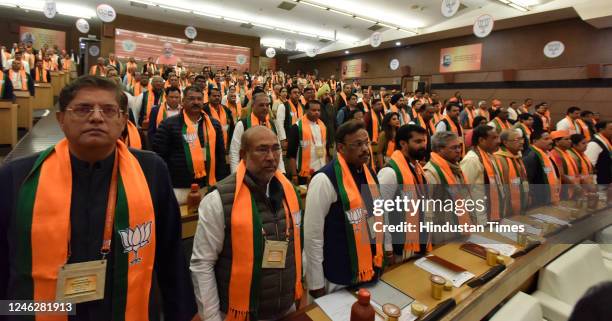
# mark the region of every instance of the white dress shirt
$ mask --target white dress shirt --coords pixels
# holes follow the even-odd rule
[[[594,168],[597,164],[597,161],[600,154],[603,150],[598,143],[592,141],[588,143],[586,150],[584,153],[590,161]],[[605,143],[599,136],[599,134],[597,134],[592,138],[596,139],[605,144]]]
[[[229,153],[231,173],[235,173],[237,169],[240,159],[241,137],[244,132],[244,126],[242,121],[239,121],[235,126],[230,144],[230,149]],[[285,166],[283,161],[283,157],[281,156],[278,168],[281,172],[285,173]],[[280,138],[279,143],[280,145]]]
[[[14,72],[12,73],[13,77],[9,80],[11,80],[12,84],[14,90],[26,90],[29,88],[22,88],[22,84],[21,73],[19,72]]]
[[[142,107],[142,102],[144,94],[144,91],[137,96],[132,96],[131,94],[127,93],[128,97],[128,105],[131,110],[132,110],[136,123],[138,127],[140,111]]]
[[[309,125],[310,125],[313,141],[307,143],[310,147],[310,168],[316,171],[323,167],[326,163],[326,153],[320,158],[317,157],[316,150],[316,146],[321,146],[325,149],[325,144],[323,144],[321,129],[318,123],[308,121]],[[304,146],[301,147],[304,148]]]
[[[275,121],[277,130],[277,134],[280,141],[286,140],[287,139],[285,130],[284,126],[285,118],[285,106],[283,103],[279,103],[276,110],[276,116]]]
[[[29,63],[26,59],[22,59],[21,61],[22,67],[27,74],[30,74],[30,67]],[[6,63],[6,65],[3,65],[5,69],[6,70],[7,70],[11,69],[12,65],[12,61],[13,63],[14,59],[9,59]]]
[[[325,219],[329,212],[331,205],[337,201],[337,194],[329,178],[323,173],[318,173],[312,179],[308,187],[308,191],[305,204],[304,225],[304,247],[303,251],[305,260],[305,271],[308,289],[313,290],[324,288],[329,292],[330,289],[337,289],[341,288],[325,279],[322,265],[324,257],[323,249],[324,241],[324,229]],[[385,251],[392,251],[392,245],[389,237],[385,237]]]
[[[569,134],[581,133],[580,128],[576,123],[575,121],[571,122],[569,121],[567,117],[565,117],[559,121],[556,125],[556,130],[567,130],[571,133]]]
[[[518,117],[518,112],[513,108],[509,107],[507,108],[508,114],[508,120],[512,121],[513,122],[517,121]]]

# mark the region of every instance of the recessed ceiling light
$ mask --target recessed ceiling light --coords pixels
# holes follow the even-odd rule
[[[350,52],[347,50],[345,50],[345,54],[349,54]]]
[[[401,45],[401,41],[400,43],[399,41],[395,43],[397,45],[395,46],[400,46]]]

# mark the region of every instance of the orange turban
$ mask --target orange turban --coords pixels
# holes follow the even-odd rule
[[[561,138],[569,137],[570,136],[570,132],[567,130],[556,130],[558,131],[553,131],[550,135],[550,137],[554,140]]]

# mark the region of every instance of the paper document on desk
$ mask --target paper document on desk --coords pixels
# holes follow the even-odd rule
[[[475,275],[467,271],[457,272],[453,271],[438,264],[432,261],[427,259],[427,257],[423,257],[415,261],[415,265],[424,270],[432,274],[438,275],[443,277],[448,280],[452,283],[454,287],[459,288],[466,282],[475,276]]]
[[[315,302],[328,317],[333,321],[350,321],[350,317],[352,305],[357,301],[356,297],[346,290],[340,290],[315,299]],[[382,317],[378,313],[374,316],[376,321],[384,321]]]
[[[498,251],[501,255],[506,256],[510,256],[515,253],[517,249],[515,246],[498,241],[494,240],[478,235],[473,235],[466,241],[480,245],[486,248],[492,249]]]
[[[537,228],[525,223],[518,222],[511,220],[507,219],[503,219],[500,223],[500,225],[513,225],[522,226],[524,227],[524,231],[525,233],[537,236],[541,234],[541,229]],[[497,234],[501,235],[513,241],[513,242],[517,242],[517,232],[497,232]]]
[[[564,220],[545,214],[535,214],[530,216],[533,218],[539,221],[551,223],[559,225],[570,225],[568,221]]]

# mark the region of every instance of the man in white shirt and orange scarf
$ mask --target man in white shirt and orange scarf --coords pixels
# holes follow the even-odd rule
[[[305,115],[295,124],[291,128],[288,137],[288,149],[287,156],[289,159],[289,173],[292,180],[295,184],[305,185],[309,181],[313,174],[328,162],[327,149],[332,146],[327,140],[327,128],[320,119],[321,111],[321,102],[314,100],[310,100],[305,106]]]
[[[369,168],[370,158],[370,140],[363,121],[350,120],[339,127],[335,133],[337,156],[317,172],[311,180],[306,200],[304,220],[304,253],[306,257],[306,277],[310,295],[316,298],[343,288],[375,280],[382,274],[384,255],[393,256],[390,242],[385,254],[383,232],[372,231],[373,222],[383,222],[383,215],[373,216],[373,199],[379,198],[378,183],[375,172]]]
[[[581,110],[579,107],[574,106],[567,108],[566,117],[562,118],[556,125],[556,130],[560,131],[565,130],[569,131],[569,135],[576,134],[585,134],[582,132],[582,128],[577,122],[580,118],[580,114]]]
[[[487,207],[486,211],[475,211],[478,224],[484,224],[489,221],[499,221],[505,215],[504,198],[504,193],[501,183],[501,174],[496,159],[493,154],[497,151],[500,144],[499,133],[492,127],[488,125],[479,125],[472,131],[472,148],[461,161],[461,168],[469,183],[472,184],[472,195],[478,199],[482,198],[487,200]]]
[[[11,67],[6,73],[6,80],[10,80],[12,84],[13,91],[28,91],[31,96],[34,96],[35,92],[34,82],[31,77],[22,67],[20,60],[13,60]]]
[[[304,294],[302,280],[302,256],[301,240],[302,212],[299,193],[278,167],[282,154],[280,143],[271,129],[261,126],[248,128],[241,136],[240,161],[236,172],[218,182],[214,189],[200,202],[198,226],[195,235],[190,267],[201,320],[215,321],[230,320],[242,321],[251,320],[276,320],[297,309]]]
[[[494,153],[498,164],[501,178],[500,184],[502,184],[506,194],[506,203],[508,216],[519,215],[525,211],[529,204],[529,184],[526,169],[520,153],[523,149],[523,133],[518,129],[514,128],[512,129],[501,131],[500,138],[501,144],[499,150]]]

